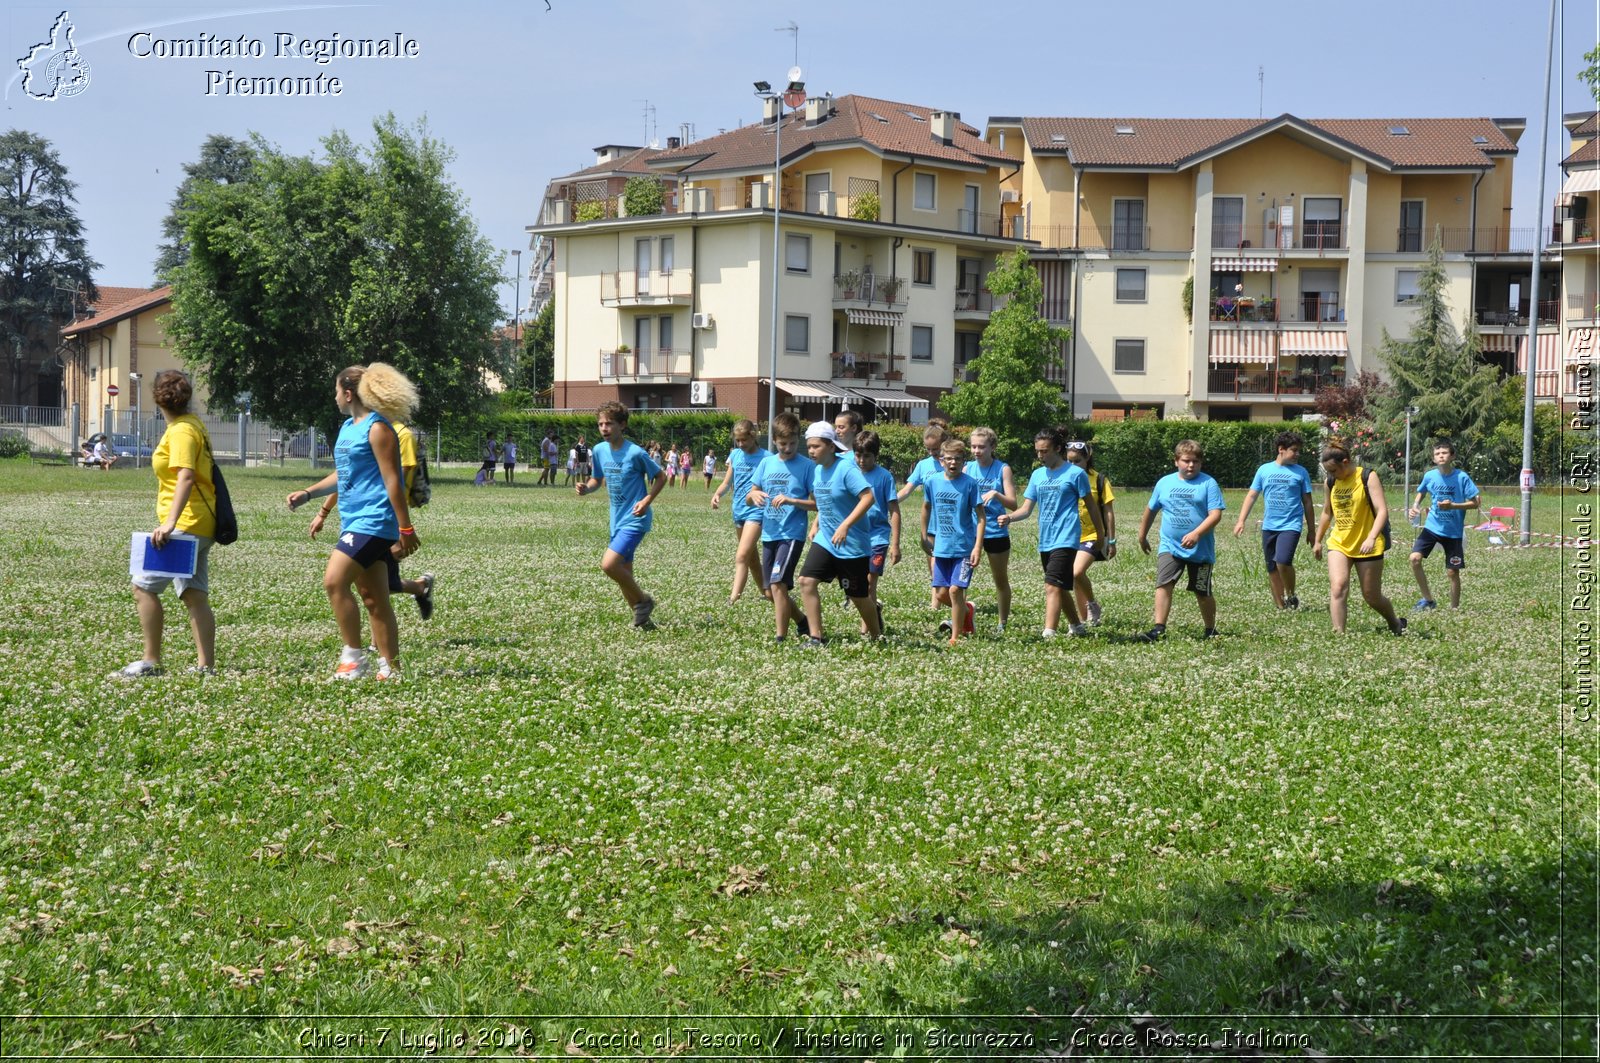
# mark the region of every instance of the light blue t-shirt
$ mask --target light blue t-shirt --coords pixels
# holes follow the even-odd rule
[[[653,522],[653,507],[646,510],[643,516],[635,516],[632,511],[633,506],[648,495],[650,485],[662,470],[646,451],[630,440],[625,440],[619,448],[603,441],[594,447],[592,453],[592,475],[607,485],[610,501],[610,534],[614,538],[622,531],[648,532]]]
[[[1262,529],[1269,532],[1301,530],[1304,526],[1304,499],[1312,493],[1310,477],[1305,467],[1298,462],[1282,465],[1275,461],[1260,465],[1249,488],[1260,495],[1264,504]]]
[[[771,496],[784,495],[790,498],[806,499],[810,497],[812,472],[816,464],[808,457],[798,454],[785,463],[778,454],[769,454],[754,471],[751,484]],[[808,521],[807,511],[791,505],[773,506],[769,497],[767,505],[757,511],[762,522],[761,541],[766,542],[789,540],[804,540]]]
[[[909,487],[924,487],[929,480],[943,475],[943,468],[938,458],[928,456],[917,463],[908,477],[906,482]]]
[[[752,481],[757,469],[771,453],[764,448],[759,448],[748,455],[742,448],[734,447],[729,454],[728,463],[733,472],[732,490],[733,504],[731,508],[732,519],[736,524],[763,518],[761,509],[749,504],[746,500],[752,486]]]
[[[981,488],[981,492],[986,494],[990,491],[1003,492],[1004,484],[1003,476],[1008,464],[995,458],[985,470],[977,460],[969,461],[964,470],[967,475],[977,480]],[[999,526],[997,522],[998,517],[1006,511],[1004,504],[995,499],[985,504],[984,533],[985,538],[1000,538],[1009,536],[1008,530]]]
[[[1459,503],[1478,497],[1479,488],[1465,471],[1457,468],[1447,477],[1434,467],[1425,473],[1417,489],[1418,494],[1428,494],[1432,500],[1423,527],[1438,536],[1458,539],[1464,536],[1465,511],[1457,509],[1440,511],[1438,504],[1441,500]]]
[[[980,523],[977,512],[982,506],[983,489],[977,480],[964,472],[953,479],[943,475],[924,483],[925,501],[932,509],[929,522],[934,538],[934,557],[957,558],[969,556],[977,542]]]
[[[892,531],[889,507],[896,502],[896,488],[892,474],[880,464],[870,472],[863,471],[863,475],[874,492],[874,503],[867,516],[870,544],[873,548],[886,547],[890,544]]]
[[[1191,550],[1181,546],[1181,539],[1204,521],[1212,510],[1226,509],[1221,488],[1213,477],[1202,471],[1187,481],[1176,471],[1163,477],[1153,489],[1147,509],[1162,511],[1158,551],[1181,559],[1201,563],[1212,563],[1215,557],[1214,531],[1206,533]]]
[[[1038,510],[1040,552],[1079,547],[1081,540],[1081,526],[1079,516],[1079,500],[1087,495],[1092,487],[1083,468],[1064,460],[1054,471],[1042,466],[1034,470],[1025,489],[1024,498],[1033,500]]]
[[[398,521],[388,496],[387,489],[368,436],[376,423],[390,423],[380,414],[373,410],[359,421],[348,418],[340,430],[335,446],[341,532],[367,535],[396,540],[400,537]]]
[[[849,527],[844,545],[835,545],[831,539],[840,525],[858,505],[861,493],[871,488],[857,464],[836,461],[827,467],[816,465],[812,477],[812,493],[818,508],[818,528],[814,542],[838,558],[847,559],[867,556],[870,551],[870,537],[867,519],[858,520]]]

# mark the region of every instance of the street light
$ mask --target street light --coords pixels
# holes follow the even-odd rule
[[[140,389],[141,374],[136,372],[129,372],[128,377],[133,389],[134,408],[135,414],[134,431],[135,441],[134,446],[135,468],[140,467],[142,439],[142,427]]]
[[[773,179],[773,251],[772,258],[770,359],[768,417],[768,449],[775,449],[772,426],[776,413],[777,371],[779,332],[780,228],[781,204],[781,129],[784,116],[784,104],[796,109],[805,103],[805,90],[800,67],[796,66],[789,70],[787,89],[781,94],[773,92],[770,82],[754,81],[755,94],[764,100],[778,100],[774,133],[775,137]]]
[[[520,282],[521,278],[520,263],[521,249],[513,249],[511,252],[515,259],[516,281],[516,291],[514,303],[514,320],[513,337],[514,351],[521,347],[520,326]],[[536,372],[530,359],[530,372],[534,385],[529,389],[536,393]]]
[[[1410,506],[1411,494],[1409,483],[1411,468],[1411,440],[1412,418],[1419,410],[1415,405],[1408,405],[1405,409],[1406,420],[1405,425],[1405,462],[1403,498],[1409,511]]]

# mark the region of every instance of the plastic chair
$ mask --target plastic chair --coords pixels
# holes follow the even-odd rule
[[[1491,507],[1488,511],[1488,520],[1474,530],[1495,531],[1501,531],[1514,530],[1518,517],[1518,511],[1513,507]]]

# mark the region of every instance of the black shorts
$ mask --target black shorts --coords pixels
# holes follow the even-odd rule
[[[780,585],[787,589],[793,589],[795,572],[800,560],[804,544],[802,540],[774,540],[762,543],[762,570],[761,575],[763,588]]]
[[[1052,586],[1071,591],[1074,587],[1074,567],[1077,550],[1073,548],[1059,548],[1047,551],[1040,551],[1040,562],[1045,574],[1045,582],[1047,586]]]
[[[334,549],[352,558],[360,568],[364,570],[381,561],[388,567],[388,587],[392,590],[398,589],[399,579],[399,563],[391,551],[397,541],[353,532],[340,534]]]
[[[1411,551],[1425,558],[1430,556],[1435,545],[1443,546],[1446,570],[1464,570],[1464,539],[1437,535],[1424,527],[1417,535]]]
[[[497,463],[492,459],[482,461],[481,471],[493,473]]]
[[[1011,547],[1011,540],[1008,534],[1003,536],[987,537],[983,538],[983,552],[990,555],[1008,553]]]
[[[1098,540],[1089,540],[1081,543],[1078,549],[1079,553],[1087,553],[1094,561],[1098,562],[1107,560],[1105,549],[1102,543]]]
[[[869,559],[865,556],[857,558],[838,558],[819,542],[813,542],[804,563],[800,576],[830,583],[836,579],[847,596],[857,599],[868,597]]]
[[[1262,543],[1266,570],[1273,573],[1279,565],[1293,567],[1295,553],[1302,534],[1300,528],[1295,530],[1262,531]]]
[[[1176,557],[1168,553],[1160,553],[1157,560],[1157,587],[1176,584],[1180,575],[1187,573],[1186,589],[1202,597],[1212,597],[1212,563],[1195,561]]]

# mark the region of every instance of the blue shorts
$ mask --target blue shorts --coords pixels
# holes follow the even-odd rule
[[[352,558],[360,568],[366,569],[381,561],[388,567],[388,583],[391,588],[398,582],[399,561],[393,555],[392,548],[398,540],[345,531],[339,536],[334,549]]]
[[[1424,527],[1417,535],[1412,548],[1412,552],[1426,558],[1430,555],[1435,545],[1443,546],[1446,570],[1464,570],[1464,539],[1440,536]]]
[[[646,529],[632,528],[619,531],[613,536],[608,545],[609,550],[618,554],[627,562],[632,563],[636,549],[642,541],[646,533]]]
[[[1295,554],[1302,532],[1299,528],[1292,530],[1262,531],[1262,543],[1267,572],[1274,572],[1279,565],[1293,567]]]
[[[868,559],[869,565],[869,575],[881,576],[886,569],[889,544],[872,544],[869,549]]]
[[[970,586],[972,575],[972,567],[968,556],[956,557],[937,557],[933,558],[931,585],[936,588],[943,587],[956,587],[965,589]]]
[[[788,589],[793,589],[795,572],[803,552],[804,542],[800,540],[771,540],[762,544],[762,586],[767,589],[776,584]]]

